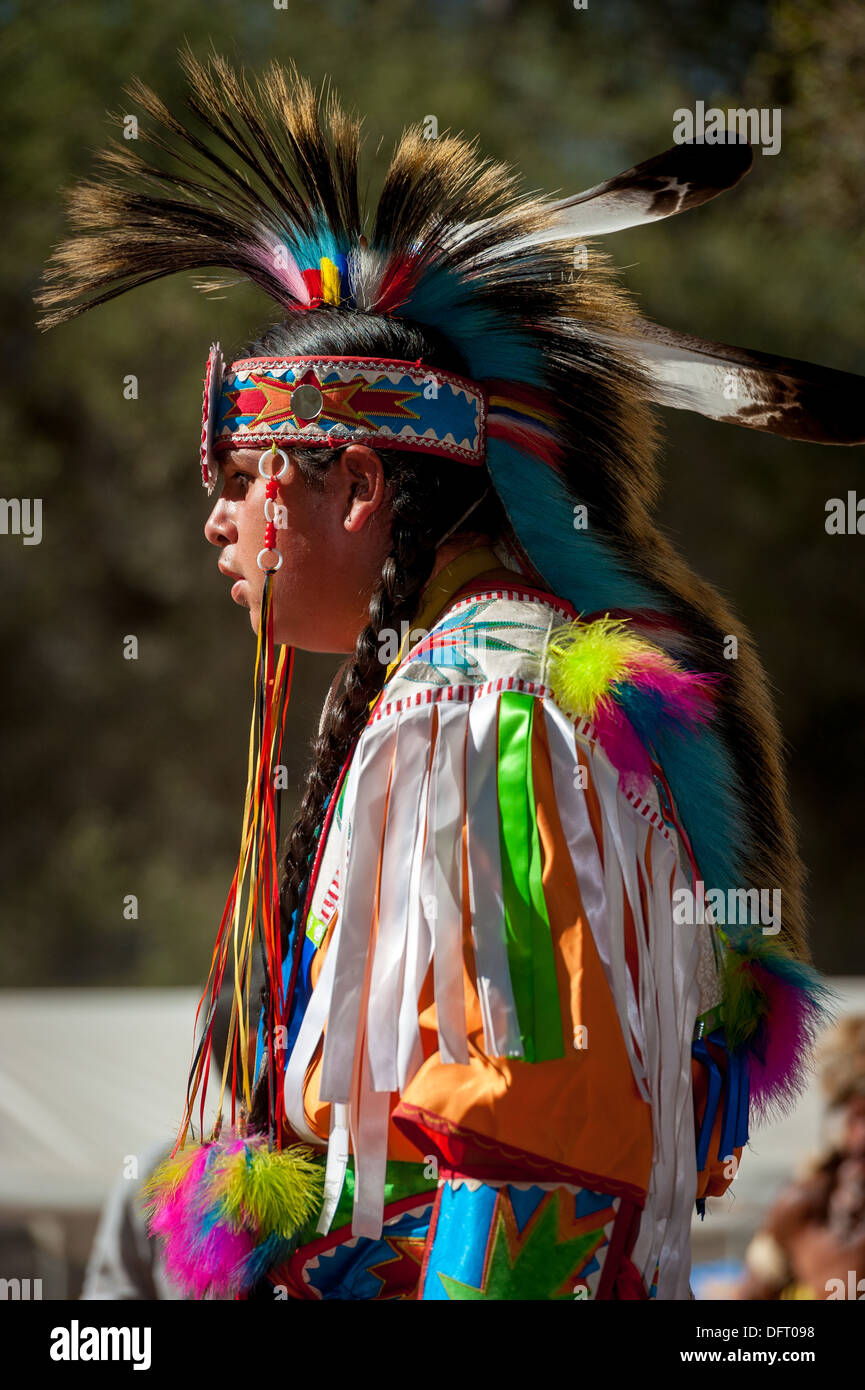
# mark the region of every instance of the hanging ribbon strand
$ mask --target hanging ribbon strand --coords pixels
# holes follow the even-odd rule
[[[205,1109],[217,1002],[224,985],[229,958],[233,960],[234,980],[232,1006],[214,1137],[220,1133],[223,1105],[231,1074],[231,1127],[244,1131],[252,1099],[249,1059],[251,959],[258,934],[268,983],[268,1014],[265,1031],[269,1084],[275,1095],[280,1095],[285,1062],[280,1031],[284,1003],[282,986],[278,854],[280,820],[275,778],[281,759],[294,659],[294,647],[280,647],[277,655],[274,634],[273,577],[283,563],[276,546],[276,525],[267,503],[274,504],[289,462],[284,452],[274,447],[259,458],[259,470],[267,480],[265,511],[265,544],[257,559],[264,573],[254,676],[254,703],[250,730],[247,783],[238,862],[219,927],[208,978],[196,1016],[196,1028],[207,999],[206,1020],[190,1071],[184,1117],[174,1153],[184,1145],[198,1097],[200,1132],[205,1133]],[[270,1104],[274,1142],[278,1150],[284,1145],[281,1108]],[[284,460],[281,472],[268,475],[263,470],[264,459],[278,455]],[[263,562],[269,553],[277,554],[277,562],[269,567]],[[241,1094],[241,1114],[238,1118],[238,1090]]]

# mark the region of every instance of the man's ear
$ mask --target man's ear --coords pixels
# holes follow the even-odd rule
[[[353,444],[347,447],[340,456],[339,463],[347,487],[349,503],[344,520],[345,529],[351,532],[362,530],[389,501],[390,488],[385,476],[380,454],[367,445]]]

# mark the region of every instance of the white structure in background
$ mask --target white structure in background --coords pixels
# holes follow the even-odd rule
[[[182,1114],[198,996],[194,989],[91,989],[0,992],[0,1274],[7,1278],[42,1280],[42,1298],[78,1297],[100,1210],[112,1186],[138,1163],[141,1174],[160,1146],[174,1143]],[[215,1097],[211,1089],[208,1116],[215,1114]]]

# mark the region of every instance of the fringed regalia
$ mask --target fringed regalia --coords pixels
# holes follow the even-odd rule
[[[361,442],[484,467],[508,522],[494,544],[460,555],[425,587],[413,624],[328,797],[300,903],[282,939],[278,919],[278,808],[271,772],[280,761],[293,651],[275,648],[269,572],[264,585],[243,847],[219,932],[178,1147],[152,1181],[152,1229],[162,1237],[168,1268],[192,1296],[357,1299],[688,1299],[693,1208],[729,1187],[753,1122],[795,1099],[824,1002],[805,947],[797,859],[781,769],[779,736],[756,656],[717,595],[692,574],[654,527],[653,402],[788,436],[837,444],[862,441],[860,382],[843,374],[685,337],[645,322],[617,284],[594,238],[693,208],[738,182],[752,161],[746,144],[680,146],[578,196],[557,201],[517,192],[514,171],[482,159],[464,138],[403,133],[372,213],[358,199],[359,125],[278,66],[253,84],[215,58],[205,67],[185,58],[200,135],[188,131],[146,87],[132,89],[154,121],[152,161],[116,144],[104,157],[106,172],[72,194],[75,235],[57,252],[42,299],[46,327],[163,274],[216,265],[261,287],[288,321],[309,311],[414,322],[456,347],[466,372],[366,354],[223,359],[213,348],[204,384],[203,482],[215,485],[221,450]],[[208,1075],[213,1008],[233,969],[235,1005],[222,1089],[231,1088],[231,1123],[194,1143],[189,1130]],[[256,938],[266,959],[267,988],[253,1076],[246,1073],[250,964]],[[781,921],[734,910],[769,889],[781,892]],[[261,556],[279,549],[271,507]],[[739,659],[724,660],[724,637],[739,632]],[[251,1123],[256,1097],[267,1121]]]

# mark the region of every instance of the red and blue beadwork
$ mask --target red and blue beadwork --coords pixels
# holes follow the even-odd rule
[[[230,449],[292,445],[333,447],[353,442],[432,453],[480,466],[485,461],[487,401],[483,388],[469,379],[416,362],[382,358],[318,357],[247,358],[225,365],[219,344],[212,346],[205,374],[201,458],[203,484],[211,493],[218,477],[217,454]]]

